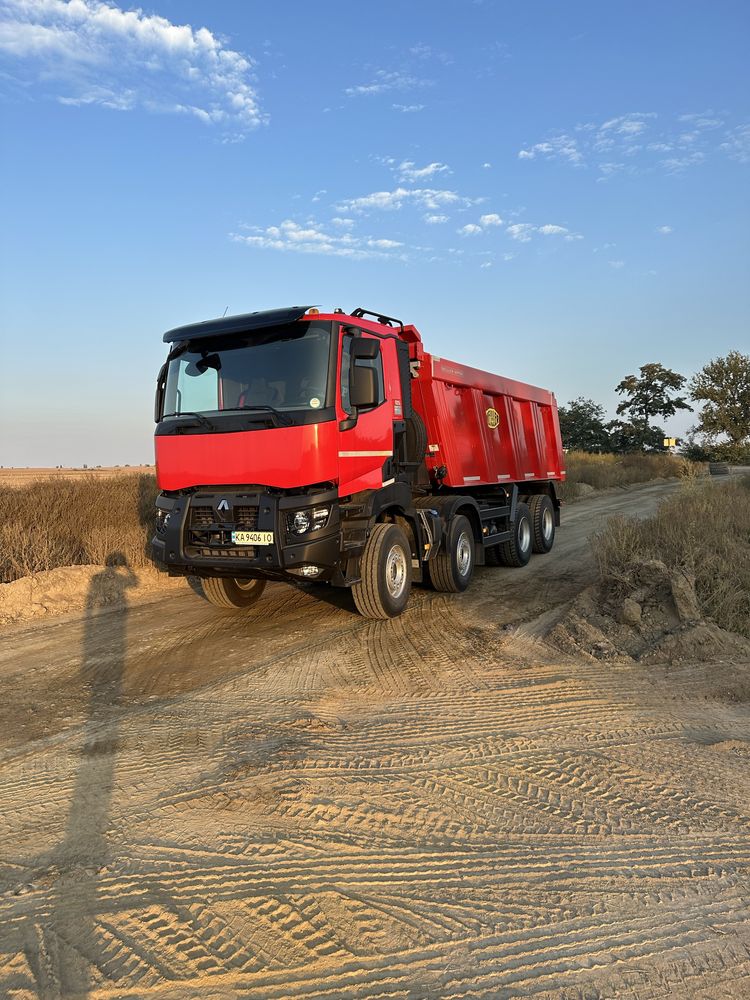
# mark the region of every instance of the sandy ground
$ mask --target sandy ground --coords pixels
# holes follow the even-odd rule
[[[154,474],[154,466],[149,464],[144,466],[127,466],[84,468],[50,468],[32,467],[28,468],[10,467],[0,467],[0,486],[12,486],[17,487],[24,486],[41,479],[78,479],[87,477],[102,478],[108,478],[115,475],[128,474]]]
[[[118,610],[96,610],[8,630],[0,652],[0,997],[234,998],[540,998],[572,1000],[750,997],[750,727],[748,663],[617,664],[576,661],[543,642],[543,624],[595,577],[587,537],[613,512],[648,514],[671,485],[657,485],[586,500],[567,510],[555,550],[522,570],[482,568],[467,595],[446,597],[417,589],[410,610],[396,622],[368,623],[354,615],[348,594],[271,586],[251,618],[223,617],[188,589]]]

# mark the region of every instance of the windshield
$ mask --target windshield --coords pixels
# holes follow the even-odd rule
[[[327,392],[331,347],[331,322],[299,322],[255,331],[231,339],[195,341],[168,363],[163,412],[165,417],[183,414],[260,409],[265,410],[314,412],[328,406]]]

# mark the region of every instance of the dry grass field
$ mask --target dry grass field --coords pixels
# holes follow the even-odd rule
[[[671,454],[650,454],[638,453],[622,455],[610,454],[598,454],[572,451],[566,453],[565,458],[567,477],[560,490],[560,497],[567,502],[577,499],[587,487],[598,490],[620,487],[660,479],[667,479],[692,475],[702,467]]]
[[[89,468],[56,467],[52,468],[36,467],[21,468],[17,467],[0,467],[0,488],[7,486],[14,487],[23,487],[41,480],[48,481],[92,479],[107,479],[124,475],[143,474],[149,474],[153,475],[154,469],[153,465],[141,465],[139,466],[117,466]]]
[[[153,531],[153,516],[156,487],[153,471],[111,472],[97,477],[87,471],[78,476],[38,476],[25,485],[0,485],[0,583],[9,583],[22,577],[66,566],[103,564],[111,552],[121,553],[132,567],[139,568],[149,564],[148,544]]]

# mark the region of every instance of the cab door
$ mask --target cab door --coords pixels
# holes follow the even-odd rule
[[[342,497],[366,489],[378,489],[393,481],[391,469],[394,449],[393,422],[394,377],[397,373],[395,342],[391,339],[380,339],[360,329],[355,333],[348,326],[342,337],[339,388],[339,403],[341,411],[338,458],[339,462],[339,491]],[[367,406],[355,406],[352,399],[353,381],[357,367],[370,368],[374,374],[375,398]],[[372,357],[361,357],[355,344],[362,338],[367,342]]]

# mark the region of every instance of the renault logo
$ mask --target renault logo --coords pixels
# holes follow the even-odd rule
[[[230,510],[230,504],[226,498],[222,498],[217,505],[216,510],[219,512],[226,512]]]

